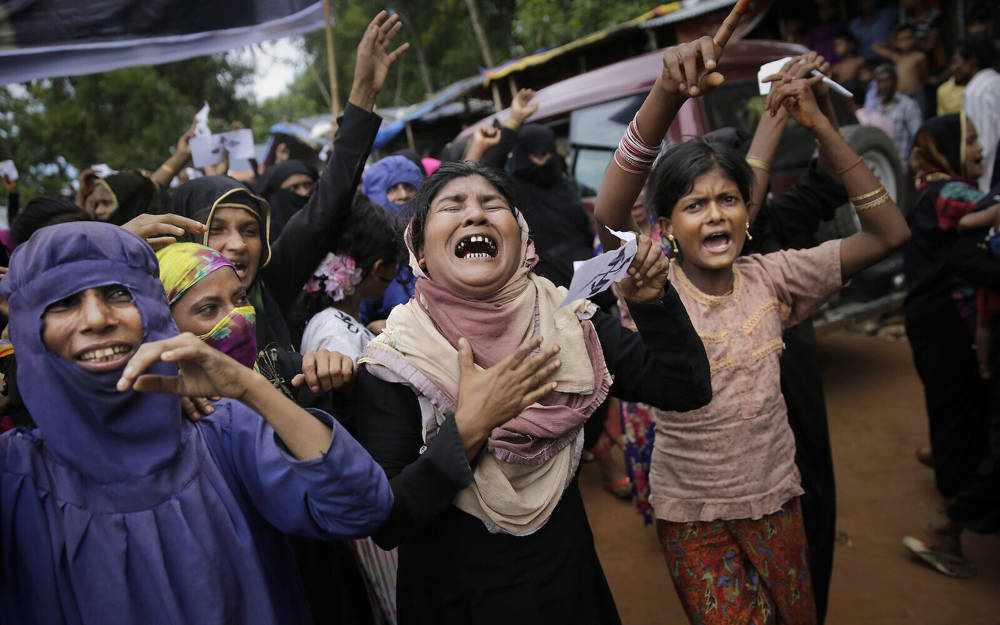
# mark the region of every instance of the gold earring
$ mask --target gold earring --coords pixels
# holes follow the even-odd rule
[[[750,224],[748,220],[746,223],[746,236],[747,240],[752,240],[752,236],[750,232]]]
[[[677,256],[680,251],[675,238],[672,234],[667,234],[667,238],[670,244],[673,256]]]

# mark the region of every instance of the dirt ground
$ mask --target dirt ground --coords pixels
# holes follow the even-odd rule
[[[971,625],[1000,624],[1000,538],[967,534],[962,540],[967,554],[978,567],[978,577],[962,580],[947,578],[914,561],[900,542],[906,534],[920,536],[924,521],[934,515],[942,503],[933,486],[933,472],[914,461],[913,450],[927,442],[927,424],[921,389],[906,341],[895,341],[839,330],[820,339],[819,355],[824,377],[838,492],[838,536],[827,624],[834,625],[861,624],[886,625]],[[582,468],[580,481],[598,551],[625,625],[682,624],[686,622],[664,564],[653,527],[644,525],[630,502],[618,501],[601,488],[599,467],[591,463]]]

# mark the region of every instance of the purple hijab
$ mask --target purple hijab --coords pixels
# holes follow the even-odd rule
[[[278,446],[275,433],[260,416],[236,401],[216,402],[214,413],[194,425],[182,418],[177,397],[114,390],[120,372],[95,375],[47,351],[41,342],[42,316],[48,304],[90,287],[119,283],[128,288],[141,316],[145,342],[176,335],[152,250],[141,239],[112,224],[76,223],[45,227],[13,253],[8,275],[0,282],[0,291],[9,301],[20,388],[38,429],[19,429],[0,434],[0,623],[131,625],[135,623],[239,623],[249,625],[304,624],[312,622],[285,532],[327,540],[368,535],[386,520],[394,500],[384,473],[350,435],[323,413],[315,413],[336,431],[323,458],[298,462]],[[161,374],[177,373],[174,365],[160,364],[152,369]]]
[[[135,392],[119,393],[115,387],[121,371],[98,374],[84,370],[48,351],[41,342],[42,317],[48,305],[87,288],[118,284],[128,288],[141,315],[144,342],[165,339],[177,334],[158,276],[156,256],[142,239],[116,226],[93,222],[81,222],[44,227],[13,252],[8,275],[0,282],[0,292],[10,303],[10,338],[16,349],[17,377],[25,405],[45,438],[46,446],[60,461],[90,478],[105,482],[146,475],[170,460],[177,451],[181,434],[179,397]],[[158,362],[149,372],[175,376],[176,365]]]

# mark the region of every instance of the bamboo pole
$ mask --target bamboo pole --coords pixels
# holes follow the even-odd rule
[[[478,8],[475,0],[466,0],[467,7],[476,37],[481,49],[486,66],[491,68],[495,66],[493,59],[485,33],[479,17]]]
[[[323,0],[323,4],[325,20],[325,29],[330,92],[331,96],[330,101],[332,119],[331,120],[331,143],[337,128],[337,120],[340,110],[339,94],[337,88],[337,75],[335,62],[334,43],[330,4],[330,0]]]

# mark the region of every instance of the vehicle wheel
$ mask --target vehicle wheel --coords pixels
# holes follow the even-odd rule
[[[905,215],[907,185],[895,145],[882,130],[871,126],[853,125],[843,127],[843,135],[854,150],[863,157],[865,162],[886,189]],[[851,286],[842,293],[840,297],[852,300],[867,300],[898,288],[897,278],[902,272],[902,255],[898,251],[855,276]],[[820,225],[818,234],[821,241],[850,236],[860,230],[860,222],[852,204],[848,202],[836,209],[834,219]]]
[[[871,126],[854,125],[843,127],[843,135],[851,147],[864,158],[865,163],[885,187],[890,196],[905,213],[905,195],[906,185],[903,176],[903,169],[896,151],[895,145],[882,130]],[[852,205],[848,202],[837,209],[833,223],[829,224],[833,229],[832,235],[840,239],[860,231],[860,221]]]

